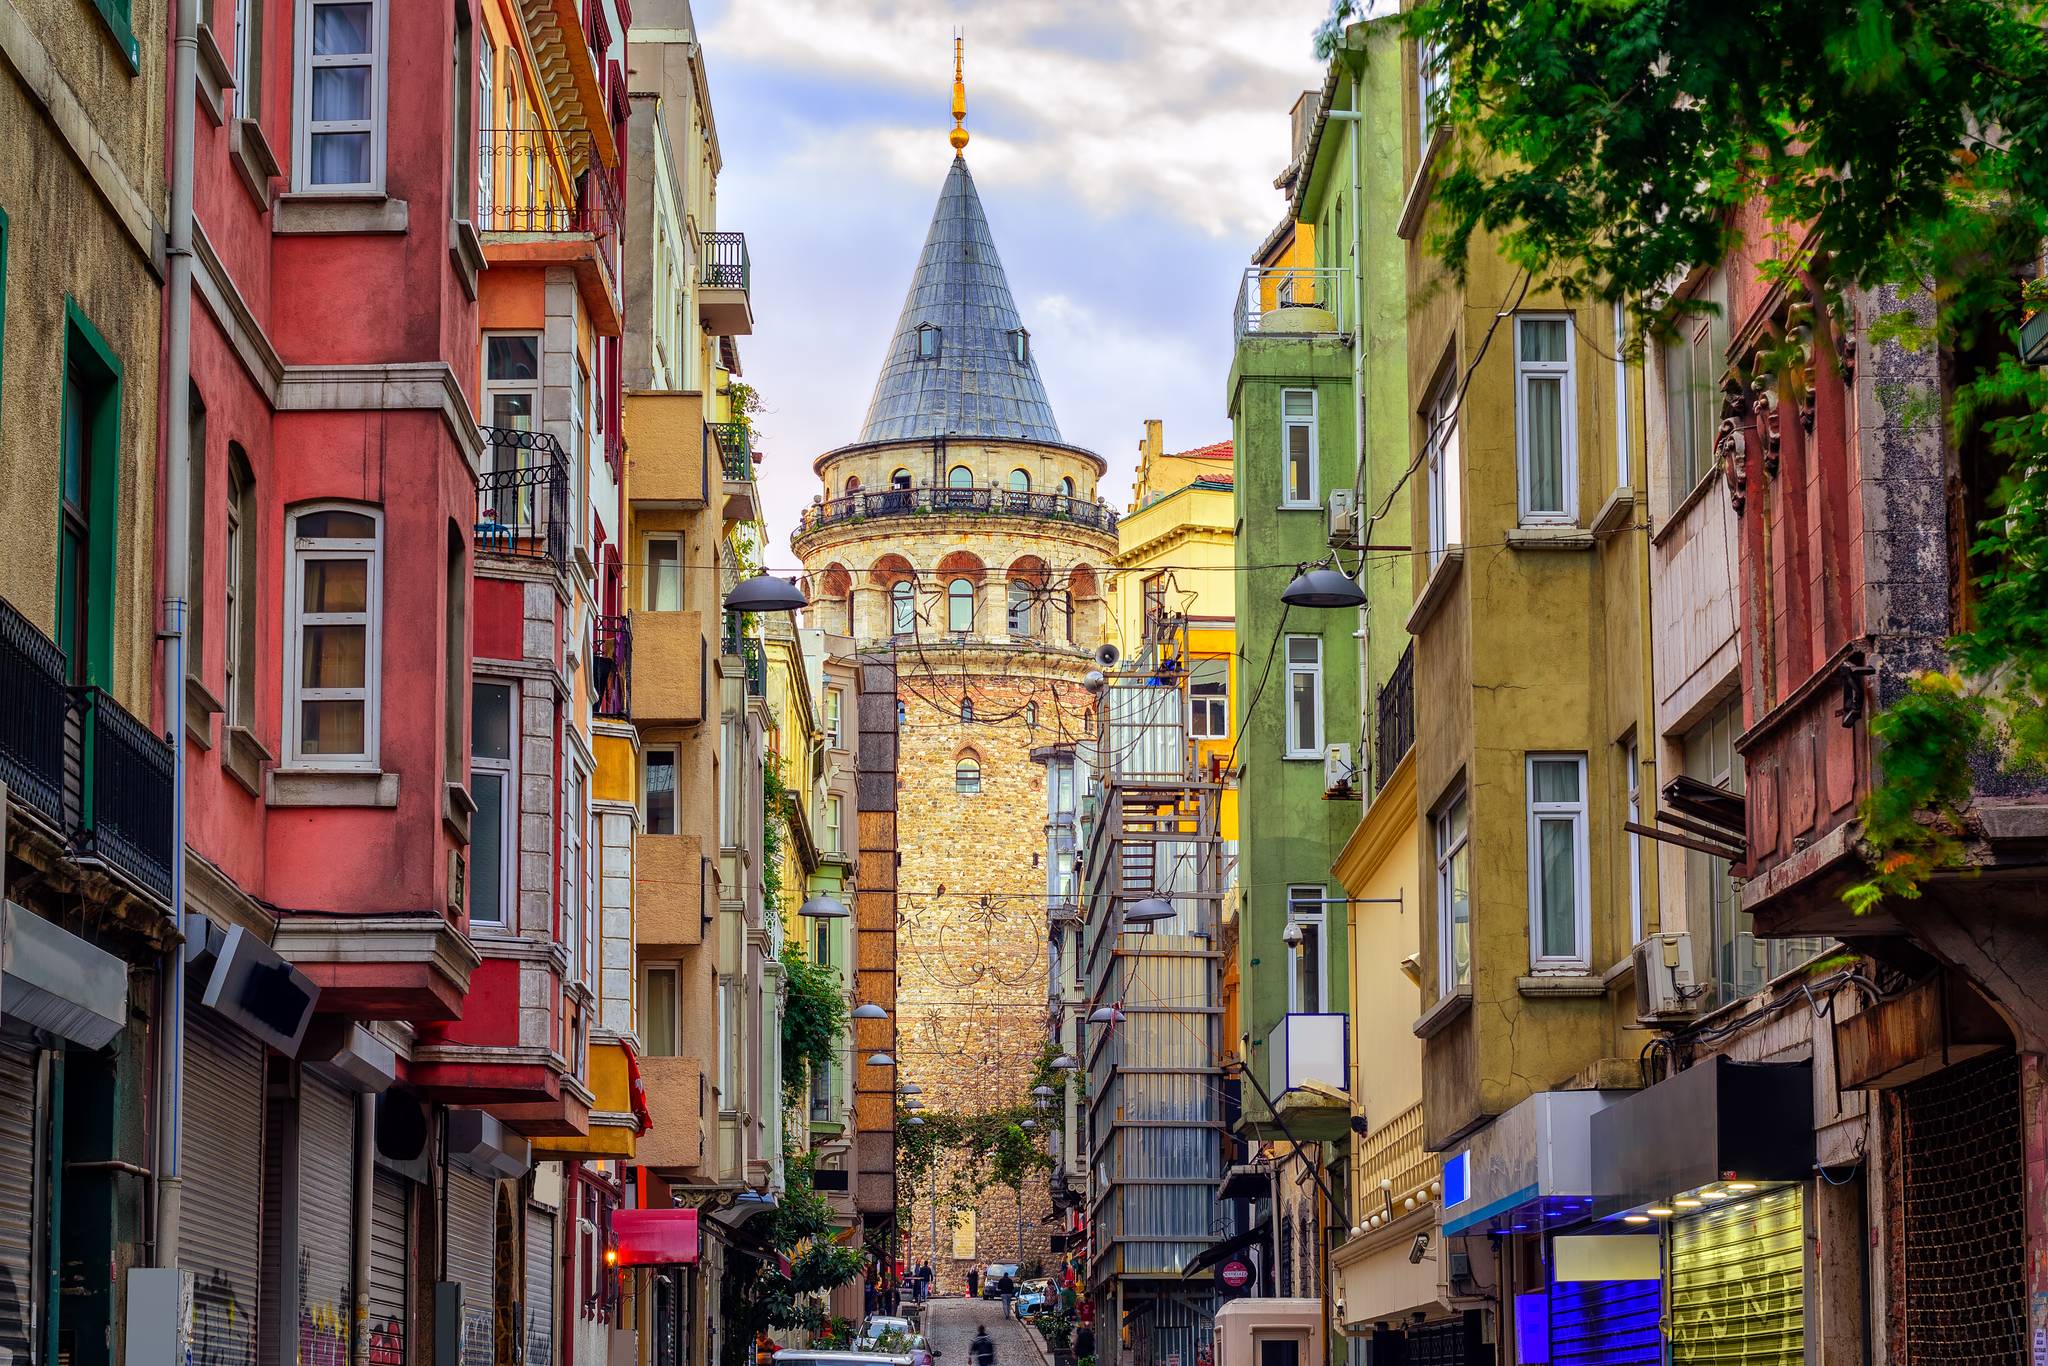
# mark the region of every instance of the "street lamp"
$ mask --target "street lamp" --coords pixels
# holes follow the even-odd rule
[[[1118,1006],[1113,1004],[1107,1006],[1099,1007],[1090,1014],[1088,1022],[1099,1024],[1114,1024],[1123,1022],[1125,1016]]]
[[[1280,600],[1285,606],[1322,609],[1358,608],[1366,602],[1366,595],[1352,579],[1337,569],[1325,565],[1301,571],[1281,593]]]
[[[904,1082],[897,1089],[902,1095],[916,1095],[921,1094],[922,1089],[920,1085],[914,1082]]]
[[[821,920],[847,918],[850,914],[846,906],[835,898],[825,893],[817,893],[803,902],[798,911],[799,916]]]
[[[806,596],[793,582],[763,573],[750,577],[737,585],[725,596],[724,605],[729,612],[793,612],[801,610],[809,604]]]
[[[1162,897],[1145,897],[1124,907],[1123,920],[1126,925],[1151,925],[1174,918],[1177,913],[1171,902]]]
[[[888,1012],[878,1004],[870,1003],[863,1003],[854,1007],[850,1013],[850,1018],[857,1020],[879,1020],[888,1018]]]
[[[1055,1071],[1069,1072],[1079,1070],[1079,1063],[1069,1055],[1063,1052],[1051,1062],[1050,1067]]]
[[[879,1051],[870,1055],[866,1060],[867,1064],[871,1066],[893,1068],[896,1064],[896,1060],[886,1052]]]

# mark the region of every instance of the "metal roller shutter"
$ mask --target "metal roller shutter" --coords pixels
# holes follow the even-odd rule
[[[463,1302],[460,1366],[492,1366],[493,1350],[495,1213],[493,1182],[457,1166],[448,1168],[447,1226],[446,1231],[448,1278],[462,1285]]]
[[[336,1346],[346,1355],[354,1309],[351,1282],[354,1196],[356,1096],[308,1073],[302,1077],[299,1101],[297,1238],[299,1253],[299,1336],[302,1360],[324,1359]]]
[[[1654,1280],[1628,1281],[1565,1282],[1553,1285],[1550,1300],[1550,1360],[1553,1366],[1662,1366],[1663,1352],[1660,1327],[1661,1283]]]
[[[529,1205],[526,1221],[525,1294],[525,1326],[526,1366],[552,1366],[554,1359],[556,1222],[554,1212],[540,1205]]]
[[[214,1366],[248,1366],[255,1361],[262,1201],[252,1197],[252,1175],[263,1171],[262,1126],[264,1084],[262,1044],[204,1008],[194,1007],[187,1016],[181,1170],[184,1179],[183,1206],[187,1213],[180,1227],[179,1264],[194,1273],[193,1359]]]
[[[381,1167],[374,1172],[372,1196],[368,1297],[368,1357],[370,1366],[404,1366],[408,1322],[409,1212],[412,1182]]]
[[[1723,1204],[1673,1223],[1671,1230],[1670,1291],[1671,1363],[1676,1366],[1739,1362],[1747,1366],[1803,1366],[1803,1206],[1801,1190],[1790,1187]]]
[[[0,1037],[0,1282],[0,1359],[29,1360],[30,1343],[36,1339],[42,1298],[35,1283],[36,1237],[37,1104],[36,1099],[40,1051],[27,1041]]]

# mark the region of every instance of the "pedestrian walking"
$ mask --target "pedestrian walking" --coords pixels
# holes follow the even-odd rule
[[[979,1294],[980,1284],[980,1273],[978,1268],[970,1268],[967,1273],[967,1292],[970,1299],[976,1298]]]
[[[1095,1354],[1095,1337],[1092,1327],[1086,1323],[1082,1323],[1076,1330],[1073,1341],[1076,1360],[1092,1358]]]
[[[1006,1269],[995,1285],[995,1291],[1002,1299],[1006,1319],[1014,1317],[1014,1302],[1016,1291],[1016,1286],[1013,1276]]]
[[[970,1344],[970,1366],[994,1366],[995,1356],[994,1344],[985,1325],[978,1324],[975,1335]]]

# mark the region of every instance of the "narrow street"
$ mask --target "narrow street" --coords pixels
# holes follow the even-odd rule
[[[1001,1302],[949,1297],[930,1300],[925,1309],[926,1334],[942,1366],[972,1366],[969,1347],[978,1326],[986,1326],[994,1343],[997,1366],[1034,1366],[1039,1357],[1021,1324],[1004,1318]]]

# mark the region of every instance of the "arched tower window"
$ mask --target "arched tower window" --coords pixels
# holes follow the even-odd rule
[[[971,489],[974,483],[972,471],[966,465],[956,465],[948,471],[948,487],[955,489]]]
[[[851,474],[846,480],[844,486],[844,494],[850,496],[860,491],[861,485],[859,477]]]
[[[956,793],[967,795],[978,795],[981,790],[981,766],[978,760],[971,755],[964,755],[955,764],[955,787]]]
[[[941,351],[941,330],[935,325],[928,322],[919,324],[915,331],[915,354],[917,359],[923,361],[931,361],[939,358]]]
[[[1009,477],[1009,487],[1012,491],[1022,493],[1029,492],[1031,485],[1031,480],[1028,472],[1020,467],[1011,471]]]
[[[891,618],[891,632],[897,635],[907,635],[913,633],[915,612],[912,583],[907,580],[899,580],[890,588]]]
[[[1013,579],[1008,586],[1008,630],[1011,637],[1026,638],[1034,637],[1034,591],[1031,584]]]
[[[960,713],[960,719],[964,722],[972,722],[975,718],[975,711],[973,702],[971,697],[964,697],[961,704]]]
[[[1069,498],[1076,496],[1076,487],[1075,482],[1070,476],[1061,478],[1059,489],[1062,496]]]
[[[890,488],[897,490],[909,490],[912,486],[912,478],[910,473],[907,469],[899,467],[893,471],[890,477]]]
[[[1024,715],[1027,726],[1034,729],[1037,725],[1037,708],[1035,701],[1027,703]]]
[[[967,578],[957,578],[950,583],[947,590],[948,608],[948,631],[958,634],[970,633],[973,628],[974,600],[972,583]]]

